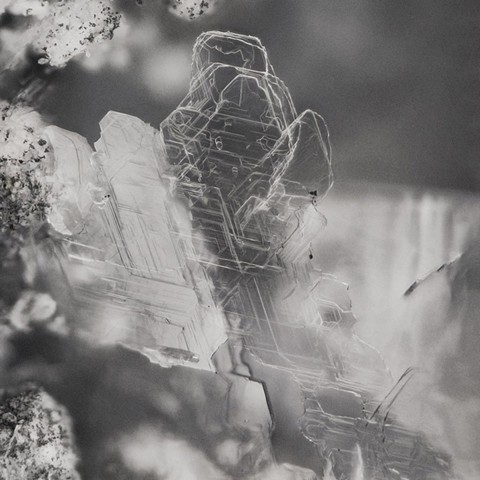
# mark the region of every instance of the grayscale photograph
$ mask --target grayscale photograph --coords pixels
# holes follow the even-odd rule
[[[0,480],[480,480],[480,1],[435,0],[0,0]]]

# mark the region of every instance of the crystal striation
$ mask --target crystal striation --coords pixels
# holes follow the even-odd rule
[[[57,128],[48,131],[62,188],[50,222],[65,225],[58,239],[44,241],[44,249],[55,261],[49,266],[71,286],[73,300],[62,304],[75,320],[70,328],[82,336],[106,343],[118,343],[141,353],[162,366],[182,365],[217,372],[227,387],[230,427],[242,425],[264,438],[270,434],[271,422],[259,413],[269,404],[273,418],[272,446],[285,478],[388,479],[450,479],[449,457],[433,448],[427,436],[399,422],[393,407],[415,373],[410,369],[394,383],[379,353],[354,334],[355,319],[346,286],[321,270],[313,260],[312,246],[326,222],[317,207],[332,185],[331,153],[327,128],[321,116],[309,110],[298,114],[283,82],[276,75],[258,38],[231,33],[206,32],[195,43],[189,92],[176,110],[161,123],[159,131],[128,115],[111,112],[101,121],[101,136],[93,150],[78,136]],[[228,443],[218,446],[222,471],[238,472],[228,461],[231,450]],[[265,468],[268,462],[255,461],[243,474],[245,479]],[[293,400],[286,407],[282,394]]]
[[[194,236],[202,238],[202,250],[198,249],[198,257],[214,280],[214,299],[224,313],[229,329],[231,342],[253,354],[255,362],[283,371],[299,385],[304,399],[305,413],[299,422],[304,436],[317,447],[323,462],[323,472],[331,465],[336,476],[351,478],[359,467],[368,478],[394,478],[411,474],[413,460],[422,471],[422,477],[444,478],[442,464],[417,434],[387,421],[377,405],[392,382],[378,353],[355,336],[351,328],[355,321],[345,286],[316,268],[312,261],[311,243],[319,233],[323,219],[316,206],[332,184],[331,158],[327,127],[319,115],[310,111],[297,115],[287,89],[276,76],[258,39],[229,33],[210,32],[200,36],[195,45],[190,92],[178,108],[161,125],[167,157],[177,178],[176,191],[191,211]],[[217,260],[213,266],[209,257],[213,254]]]

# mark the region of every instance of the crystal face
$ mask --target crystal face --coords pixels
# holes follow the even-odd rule
[[[297,114],[287,88],[275,73],[258,38],[230,33],[208,32],[199,36],[194,48],[190,90],[178,107],[163,121],[158,130],[129,115],[111,112],[100,122],[101,136],[93,148],[81,136],[53,126],[45,130],[54,156],[54,201],[48,220],[58,234],[42,239],[39,268],[47,278],[59,278],[70,288],[64,299],[56,299],[64,311],[69,335],[96,346],[121,345],[148,358],[157,367],[173,367],[157,375],[165,385],[152,388],[164,401],[160,409],[170,432],[159,439],[147,429],[132,432],[142,439],[134,446],[127,437],[119,441],[119,451],[135,465],[136,448],[157,442],[159,451],[177,451],[198,460],[205,478],[372,479],[452,479],[450,459],[427,434],[402,422],[396,407],[416,373],[410,368],[394,380],[378,352],[354,334],[355,319],[346,285],[321,270],[311,248],[326,223],[319,206],[333,183],[328,129],[320,116],[310,110]],[[208,423],[200,420],[196,408],[208,412]],[[146,388],[130,371],[132,384]],[[194,407],[194,388],[203,393]],[[182,393],[186,399],[180,406],[175,400]],[[162,471],[170,474],[167,457]]]
[[[64,242],[60,261],[70,260],[81,265],[99,281],[90,287],[78,289],[76,299],[84,309],[92,308],[98,315],[97,304],[102,313],[92,321],[85,319],[85,325],[74,325],[104,342],[118,342],[139,350],[153,360],[165,365],[185,363],[212,370],[211,356],[225,339],[224,326],[211,297],[208,278],[198,266],[189,264],[189,252],[192,248],[187,214],[169,193],[169,182],[163,178],[161,139],[153,128],[132,117],[111,112],[101,122],[102,136],[96,144],[91,164],[89,146],[77,136],[59,129],[50,130],[49,136],[58,161],[74,163],[57,167],[57,171],[69,176],[70,182],[66,182],[67,193],[59,198],[56,211],[52,212],[55,217],[62,216],[74,235]],[[76,157],[65,151],[65,145],[76,147]],[[69,198],[76,193],[76,204]]]

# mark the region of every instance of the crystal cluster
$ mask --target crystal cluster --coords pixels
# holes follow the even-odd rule
[[[258,438],[262,448],[245,448],[241,456],[230,437],[216,445],[217,467],[235,478],[246,478],[272,467],[272,457],[283,463],[277,478],[398,479],[450,479],[449,457],[434,449],[427,438],[395,420],[395,403],[414,373],[409,370],[394,383],[379,354],[353,333],[354,318],[346,286],[321,270],[313,257],[312,245],[326,223],[317,206],[332,184],[331,155],[327,128],[321,116],[309,110],[298,115],[286,86],[276,75],[258,38],[212,31],[199,36],[194,49],[190,90],[176,110],[156,129],[129,115],[111,112],[101,121],[101,135],[93,151],[84,138],[56,127],[46,129],[55,160],[55,175],[61,186],[49,221],[60,234],[41,242],[48,270],[71,286],[71,296],[62,305],[73,332],[96,343],[119,344],[141,353],[159,366],[185,366],[219,374],[226,389],[229,427],[249,438]],[[273,395],[279,384],[295,398],[291,412],[285,413],[282,395]],[[291,452],[283,455],[274,435],[284,435]],[[272,452],[266,443],[273,427]]]

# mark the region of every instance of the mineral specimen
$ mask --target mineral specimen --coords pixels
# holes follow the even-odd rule
[[[228,33],[209,32],[200,36],[195,46],[190,93],[177,110],[161,124],[167,157],[178,180],[177,191],[191,211],[194,238],[202,238],[202,247],[216,258],[216,264],[198,255],[214,282],[214,299],[225,315],[233,348],[245,349],[254,355],[248,364],[255,375],[258,363],[281,370],[298,384],[304,398],[305,412],[300,422],[303,435],[317,447],[324,473],[330,464],[335,475],[353,479],[357,470],[369,478],[418,477],[417,468],[423,477],[446,478],[445,461],[429,449],[421,436],[387,420],[391,403],[403,388],[400,382],[380,404],[380,396],[389,389],[390,377],[377,352],[356,337],[351,328],[355,321],[345,287],[313,266],[309,246],[320,230],[311,225],[321,225],[322,216],[317,210],[317,204],[331,186],[330,150],[327,130],[321,117],[309,111],[297,116],[288,92],[282,82],[275,76],[264,49],[257,39]],[[270,398],[275,415],[276,397]],[[260,377],[266,384],[269,393],[269,379]]]
[[[58,301],[70,329],[81,338],[109,344],[121,344],[163,366],[176,366],[158,376],[173,392],[190,389],[192,398],[155,407],[163,412],[167,434],[160,435],[159,450],[173,448],[198,461],[206,475],[225,478],[310,478],[419,480],[452,478],[448,455],[433,447],[427,435],[399,422],[394,409],[415,371],[408,370],[394,382],[378,353],[354,334],[355,319],[346,286],[321,270],[314,261],[311,246],[325,223],[317,206],[333,184],[328,130],[321,116],[309,110],[297,115],[288,91],[271,66],[264,47],[257,38],[232,33],[210,32],[202,34],[195,43],[190,90],[177,109],[156,129],[129,115],[111,112],[101,122],[101,136],[93,151],[80,136],[54,127],[48,132],[62,193],[52,207],[50,221],[60,233],[43,239],[39,256],[46,277],[68,284],[72,295]],[[131,446],[127,438],[114,447],[132,471],[140,471],[136,455],[156,436],[148,429],[141,429],[131,438],[139,441]],[[169,458],[148,456],[148,471],[156,471],[159,477],[172,474]],[[195,404],[205,405],[207,422],[199,420]],[[190,419],[183,424],[177,409]],[[141,381],[131,374],[131,383]]]
[[[0,478],[5,479],[25,480],[36,479],[80,480],[76,467],[77,458],[75,452],[70,422],[67,412],[43,391],[30,387],[19,393],[3,393],[0,399],[1,403],[0,410]]]

